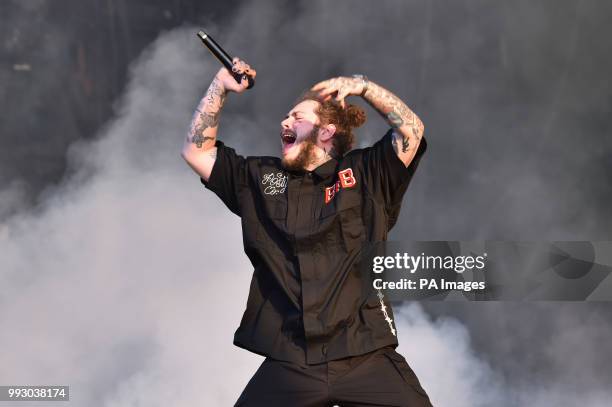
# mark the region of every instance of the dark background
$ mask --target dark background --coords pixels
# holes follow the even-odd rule
[[[2,146],[0,153],[0,186],[21,180],[28,193],[24,206],[35,204],[37,195],[49,184],[59,183],[66,169],[65,151],[74,140],[94,138],[100,127],[113,116],[113,103],[124,90],[130,63],[162,32],[182,25],[201,21],[204,15],[221,23],[229,17],[229,11],[240,2],[230,0],[221,2],[146,0],[105,0],[95,1],[61,0],[57,1],[39,0],[13,1],[0,1],[1,26],[0,31],[2,41],[0,81],[3,85],[0,91],[0,103],[4,112],[0,127]]]

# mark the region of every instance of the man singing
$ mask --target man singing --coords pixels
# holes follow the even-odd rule
[[[266,357],[236,402],[235,406],[431,406],[428,396],[404,358],[394,350],[398,344],[392,308],[380,291],[363,290],[365,277],[358,271],[363,242],[384,242],[398,217],[403,196],[426,148],[423,123],[397,96],[361,75],[335,78],[318,83],[302,96],[281,123],[279,138],[283,157],[243,157],[217,139],[219,117],[228,92],[243,93],[249,85],[246,76],[255,77],[256,71],[235,57],[232,70],[244,77],[239,84],[225,67],[219,70],[195,112],[182,151],[182,157],[201,178],[201,182],[218,196],[232,212],[241,217],[245,251],[254,267],[246,309],[234,338],[234,344]],[[392,128],[371,147],[353,150],[353,129],[365,123],[365,111],[344,101],[349,96],[360,96],[383,116]]]

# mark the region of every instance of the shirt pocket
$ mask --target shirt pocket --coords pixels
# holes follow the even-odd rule
[[[366,235],[362,215],[362,208],[361,197],[359,194],[347,193],[352,191],[343,191],[347,192],[338,202],[337,212],[341,227],[342,237],[346,251],[351,251],[360,248],[362,244],[366,241]]]
[[[256,240],[259,242],[269,242],[270,239],[277,240],[278,234],[284,230],[287,217],[288,205],[286,199],[267,199],[264,203],[264,205],[260,214],[260,219],[256,235]]]
[[[278,196],[278,197],[262,199],[260,208],[259,212],[259,216],[261,220],[261,223],[271,220],[285,220],[287,216],[287,210],[288,206],[286,198],[283,196]]]

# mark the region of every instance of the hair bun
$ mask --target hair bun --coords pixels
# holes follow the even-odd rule
[[[347,119],[349,127],[356,128],[362,126],[366,120],[366,114],[363,108],[356,105],[349,104],[347,107],[346,114]]]

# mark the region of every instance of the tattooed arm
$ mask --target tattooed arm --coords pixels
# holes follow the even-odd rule
[[[393,134],[393,145],[394,149],[406,167],[408,166],[414,157],[424,132],[424,125],[417,115],[400,99],[394,94],[382,87],[370,81],[366,83],[367,87],[363,97],[370,105],[382,115],[395,130]]]
[[[219,117],[228,92],[242,93],[248,87],[248,81],[245,77],[239,85],[226,68],[221,68],[213,80],[205,95],[199,103],[193,115],[190,127],[185,139],[181,155],[193,170],[204,179],[208,180],[216,159],[217,148],[215,147]],[[241,60],[234,58],[232,71],[254,77],[257,73]]]
[[[185,142],[186,146],[191,147],[195,144],[195,148],[206,150],[214,147],[219,119],[220,114],[227,94],[225,89],[219,79],[215,77],[195,111],[191,123],[190,130],[187,135]]]
[[[380,113],[395,130],[393,137],[393,146],[398,156],[407,167],[414,157],[424,132],[424,125],[415,113],[401,100],[395,95],[386,89],[370,81],[352,77],[339,77],[318,83],[312,89],[317,90],[324,99],[329,99],[335,94],[335,98],[344,106],[344,98],[350,95],[361,95],[374,109]]]

